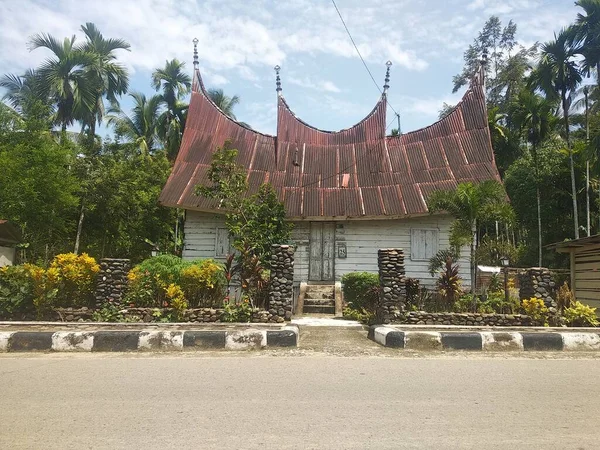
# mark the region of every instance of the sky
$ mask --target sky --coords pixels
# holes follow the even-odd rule
[[[462,55],[491,15],[497,15],[505,25],[511,18],[517,25],[517,39],[526,46],[552,39],[554,33],[573,21],[578,11],[571,0],[336,0],[337,5],[378,86],[373,81],[360,60],[330,0],[0,0],[0,73],[23,73],[27,68],[35,67],[51,55],[46,49],[28,50],[27,41],[33,34],[44,32],[61,38],[74,35],[82,39],[80,25],[93,21],[106,37],[120,37],[131,43],[131,52],[119,51],[119,60],[128,67],[131,75],[130,89],[151,95],[154,91],[150,84],[152,71],[172,58],[185,61],[187,70],[192,72],[193,38],[197,38],[201,73],[207,87],[221,88],[229,95],[238,95],[241,100],[235,111],[237,118],[261,132],[275,134],[276,128],[275,64],[281,66],[283,94],[291,108],[301,119],[321,129],[336,130],[350,127],[368,114],[378,100],[385,76],[386,60],[392,62],[388,103],[400,113],[403,133],[435,123],[443,103],[456,104],[462,93],[452,94],[452,76],[462,71]],[[388,108],[388,134],[396,125],[393,112]],[[122,104],[125,110],[132,103],[124,98]],[[99,133],[108,133],[103,126]]]

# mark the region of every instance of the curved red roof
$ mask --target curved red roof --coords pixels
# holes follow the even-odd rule
[[[262,183],[270,182],[276,189],[291,219],[393,218],[427,213],[425,199],[433,190],[454,188],[461,181],[500,180],[494,159],[488,126],[482,77],[478,74],[453,112],[431,126],[395,137],[385,136],[387,101],[384,93],[372,111],[362,121],[347,129],[335,132],[320,130],[305,123],[294,114],[283,97],[278,97],[277,137],[254,131],[229,118],[208,98],[199,73],[196,75],[182,145],[172,172],[160,196],[160,203],[169,206],[221,213],[216,202],[194,194],[194,186],[208,183],[206,175],[211,161],[212,153],[228,139],[238,151],[238,163],[247,169],[250,190],[254,193]]]

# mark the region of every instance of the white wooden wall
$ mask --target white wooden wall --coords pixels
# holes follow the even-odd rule
[[[427,271],[428,260],[411,260],[411,230],[439,230],[437,249],[449,248],[449,229],[453,219],[447,216],[436,215],[410,219],[394,220],[360,221],[344,221],[336,222],[336,244],[335,277],[338,281],[344,273],[356,271],[364,271],[377,273],[377,250],[381,248],[400,248],[404,249],[406,272],[407,276],[419,279],[424,286],[433,287],[437,277],[431,277]],[[217,228],[224,227],[224,217],[218,215],[187,211],[185,226],[185,241],[183,257],[187,259],[202,258],[214,258],[217,238]],[[295,264],[295,282],[308,281],[309,247],[309,236],[310,228],[308,222],[295,222],[292,238],[296,247]],[[459,263],[464,288],[470,287],[469,250],[464,248]],[[337,250],[341,244],[346,244],[347,258],[339,258]],[[420,233],[430,237],[432,233]],[[215,258],[221,260],[225,258]]]

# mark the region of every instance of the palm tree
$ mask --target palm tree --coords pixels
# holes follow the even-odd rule
[[[157,133],[158,123],[159,117],[161,113],[161,107],[162,97],[159,95],[155,95],[147,99],[144,94],[138,92],[134,92],[129,94],[134,100],[134,106],[132,110],[132,114],[128,115],[118,108],[113,108],[109,111],[113,114],[108,115],[108,123],[114,125],[116,134],[124,137],[129,141],[135,144],[140,149],[143,154],[149,154],[156,150],[156,146],[159,141]]]
[[[191,77],[184,70],[185,63],[174,59],[170,61],[166,61],[164,68],[160,68],[155,70],[152,75],[153,86],[158,92],[162,87],[162,100],[166,107],[166,111],[160,116],[158,132],[161,139],[167,151],[167,155],[170,160],[174,160],[179,150],[187,116],[187,110],[189,105],[181,99],[190,92],[191,84]]]
[[[121,39],[110,38],[106,39],[94,24],[89,22],[80,27],[86,37],[86,42],[78,47],[81,52],[93,55],[92,63],[86,67],[86,72],[94,86],[94,103],[83,119],[83,125],[87,126],[91,137],[95,135],[96,123],[101,123],[104,113],[104,96],[114,106],[118,106],[117,96],[127,93],[129,82],[128,70],[116,61],[115,51],[121,49],[130,51],[130,44]]]
[[[560,99],[563,113],[565,139],[569,156],[571,177],[571,183],[575,238],[579,239],[579,230],[577,196],[574,165],[573,151],[570,140],[569,119],[569,114],[572,98],[582,80],[582,74],[574,58],[580,51],[578,47],[571,45],[573,30],[563,29],[554,40],[543,44],[538,65],[532,73],[530,82],[532,86],[538,88],[551,100]]]
[[[42,33],[33,36],[29,43],[30,49],[45,48],[51,51],[54,55],[43,63],[36,72],[36,94],[38,98],[51,98],[55,106],[55,118],[54,122],[61,125],[62,132],[66,131],[67,126],[89,114],[93,110],[96,98],[94,84],[87,74],[86,68],[94,63],[94,56],[74,46],[75,36],[64,39],[62,43],[51,35]]]
[[[240,100],[239,96],[235,95],[232,97],[225,95],[223,89],[208,89],[208,96],[223,113],[234,120],[237,120],[235,115],[233,112],[234,107],[239,104]]]
[[[461,183],[452,191],[437,190],[432,193],[427,200],[428,210],[432,213],[443,211],[448,213],[456,219],[451,227],[450,240],[452,247],[457,248],[470,243],[471,275],[472,290],[476,282],[475,251],[477,247],[477,236],[478,224],[484,221],[499,220],[510,222],[514,219],[512,209],[508,203],[504,188],[498,181],[488,180],[478,184],[468,183]]]
[[[573,42],[579,49],[579,54],[583,55],[582,68],[583,72],[589,76],[592,70],[595,68],[598,74],[600,70],[600,0],[579,0],[574,3],[583,9],[584,13],[578,13],[575,23],[571,30]]]
[[[531,144],[531,153],[534,161],[536,189],[538,227],[538,266],[542,268],[542,235],[541,204],[538,153],[539,146],[547,139],[556,123],[556,117],[553,113],[556,107],[555,103],[527,89],[522,89],[517,98],[510,108],[512,120],[524,135],[528,143]]]
[[[7,74],[0,78],[0,86],[6,90],[2,100],[7,102],[15,111],[21,115],[26,115],[26,110],[29,105],[38,99],[36,93],[36,74],[34,70],[30,69],[22,75]],[[48,99],[43,99],[44,103],[48,103]]]

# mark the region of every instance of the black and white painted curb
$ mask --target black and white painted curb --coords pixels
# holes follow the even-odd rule
[[[520,331],[436,331],[402,330],[388,326],[374,326],[369,329],[369,338],[386,347],[413,350],[463,350],[486,351],[600,351],[600,332],[584,332],[535,331],[528,332]]]
[[[158,330],[62,331],[53,332],[43,331],[24,331],[0,332],[0,352],[19,352],[42,351],[67,352],[111,352],[144,351],[222,350],[235,350],[258,349],[270,347],[297,347],[299,334],[297,326],[286,326],[279,329],[209,330],[184,330],[180,331]]]

